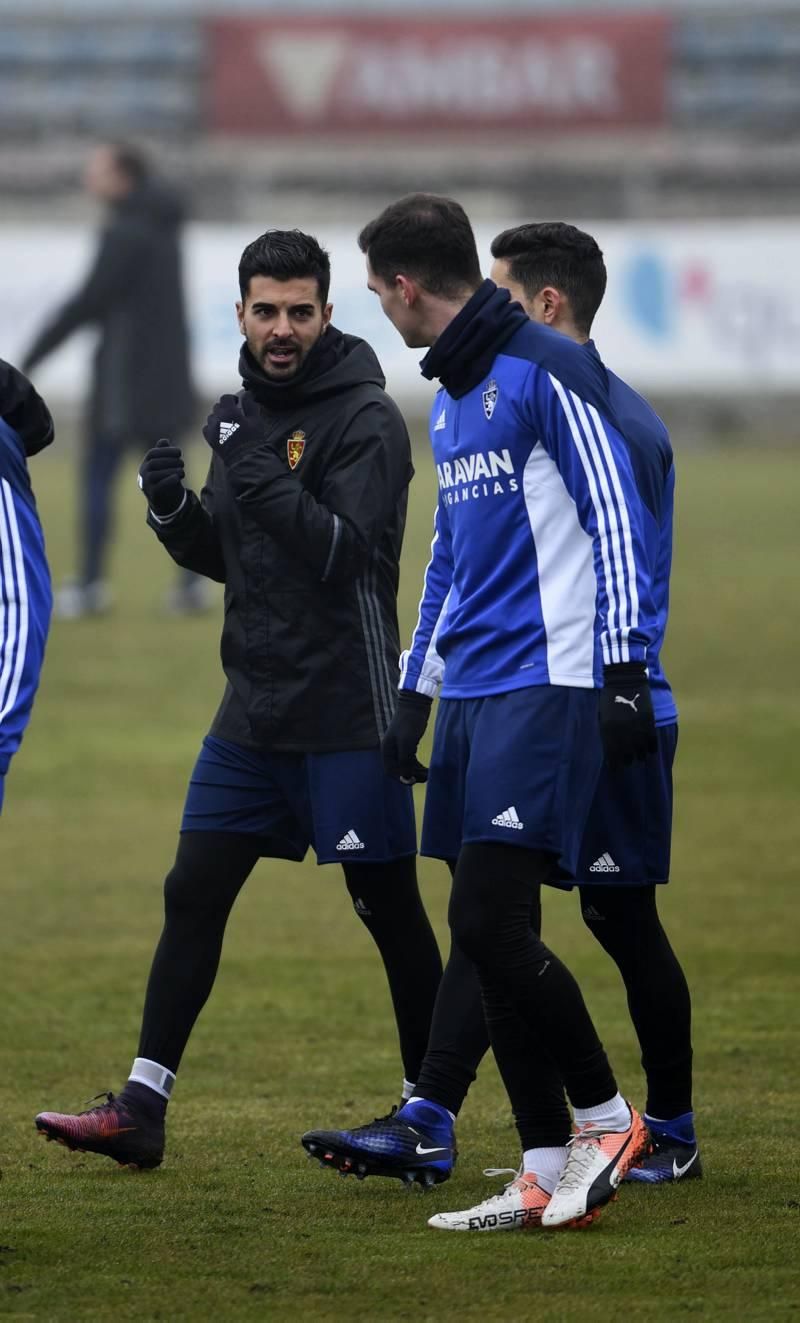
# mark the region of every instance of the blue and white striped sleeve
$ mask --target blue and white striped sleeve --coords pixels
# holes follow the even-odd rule
[[[399,690],[412,690],[432,698],[436,697],[441,686],[445,663],[437,651],[437,640],[446,615],[452,589],[453,567],[450,531],[446,512],[440,499],[435,515],[431,557],[425,573],[417,623],[409,649],[401,655]]]
[[[592,538],[598,590],[598,612],[601,626],[600,639],[604,664],[647,661],[648,649],[659,635],[645,537],[645,508],[636,484],[626,440],[600,412],[552,374],[539,373],[539,433],[543,444],[554,461],[575,504],[581,525]]]
[[[29,627],[29,603],[25,561],[16,507],[12,488],[5,478],[0,483],[0,772],[4,772],[9,757],[21,740],[19,708],[29,706],[26,677],[26,663]]]

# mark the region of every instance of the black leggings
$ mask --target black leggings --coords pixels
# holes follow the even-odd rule
[[[579,892],[586,925],[617,964],[625,983],[630,1011],[640,1044],[647,1081],[647,1111],[651,1116],[670,1118],[692,1109],[691,1005],[686,979],[656,912],[656,887],[589,886]],[[417,1087],[420,1094],[458,1113],[489,1043],[477,973],[471,962],[453,942],[435,1007],[430,1044]],[[554,1137],[564,1125],[566,1116],[559,1074],[543,1043],[528,1030],[508,1004],[494,999],[494,1035],[504,1038],[501,1072],[510,1097],[523,1148],[564,1142]],[[531,905],[531,923],[537,934],[541,927],[541,907],[538,887]]]
[[[551,874],[551,855],[493,843],[465,845],[456,864],[450,907],[450,922],[453,942],[476,967],[491,1044],[506,1085],[516,1106],[515,1078],[521,1054],[527,1066],[536,1048],[536,1097],[548,1095],[552,1114],[544,1144],[564,1143],[569,1133],[568,1116],[560,1095],[561,1080],[574,1107],[591,1107],[610,1099],[617,1091],[616,1082],[576,981],[558,957],[543,942],[533,926],[538,918],[539,886]],[[526,1048],[520,1055],[518,1029],[510,1036],[508,1030],[514,1018],[524,1027]]]
[[[590,886],[580,888],[582,916],[588,929],[616,963],[625,985],[630,1016],[639,1042],[647,1085],[646,1112],[651,1116],[667,1120],[692,1110],[691,1000],[686,977],[662,925],[657,908],[656,885],[637,887]]]
[[[218,968],[226,924],[236,898],[260,856],[251,836],[227,833],[188,833],[181,835],[175,862],[165,881],[165,924],[156,950],[147,987],[138,1054],[176,1072],[196,1019],[211,992]],[[372,935],[383,957],[395,1010],[406,1079],[416,1081],[429,1035],[432,1011],[442,969],[438,947],[418,891],[414,857],[381,864],[349,864],[344,868],[347,885],[354,902],[361,902],[357,911]]]

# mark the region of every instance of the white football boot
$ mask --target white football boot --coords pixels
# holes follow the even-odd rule
[[[649,1151],[650,1141],[646,1126],[637,1111],[629,1106],[631,1117],[629,1127],[623,1131],[611,1131],[598,1124],[590,1122],[581,1126],[568,1142],[569,1153],[566,1164],[550,1200],[542,1214],[542,1226],[549,1227],[568,1225],[600,1209],[615,1197],[616,1190],[628,1170]]]
[[[489,1197],[474,1207],[461,1211],[439,1213],[429,1219],[428,1224],[431,1228],[453,1231],[495,1231],[532,1230],[541,1228],[543,1212],[550,1200],[551,1195],[540,1186],[536,1173],[491,1168],[485,1170],[484,1175],[491,1177],[510,1175],[514,1178],[506,1184],[501,1192]],[[598,1210],[574,1225],[588,1225],[600,1214]]]

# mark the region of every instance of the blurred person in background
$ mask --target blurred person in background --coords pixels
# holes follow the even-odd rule
[[[42,666],[52,604],[50,581],[44,539],[26,461],[52,443],[55,431],[49,410],[28,379],[8,363],[0,359],[0,813],[3,805],[5,781],[11,759],[18,748],[29,720]]]
[[[146,155],[130,144],[108,143],[95,147],[88,160],[83,181],[88,192],[105,205],[107,215],[92,264],[82,285],[42,328],[25,355],[24,368],[29,372],[79,329],[94,326],[98,333],[79,475],[79,575],[56,593],[55,614],[68,619],[98,614],[108,609],[113,598],[106,579],[108,555],[113,529],[113,499],[118,472],[128,449],[166,435],[177,441],[191,425],[194,409],[180,243],[185,206],[174,189],[154,175]],[[183,572],[167,603],[175,611],[201,610],[208,604],[206,586],[195,576]]]
[[[41,1113],[35,1123],[49,1138],[141,1168],[162,1162],[166,1110],[186,1043],[215,981],[228,915],[259,857],[301,861],[311,844],[320,863],[340,863],[355,911],[381,952],[393,1000],[405,1077],[401,1096],[410,1097],[427,1043],[442,966],[439,951],[417,886],[415,821],[411,789],[384,773],[379,744],[393,714],[399,653],[397,590],[409,484],[413,475],[408,433],[369,344],[331,325],[329,257],[313,237],[296,231],[268,231],[244,250],[239,269],[242,392],[221,397],[203,429],[213,457],[201,498],[184,488],[182,452],[168,442],[151,448],[140,469],[140,484],[148,503],[148,522],[175,562],[226,585],[221,652],[227,687],[190,779],[176,860],[165,882],[165,923],[150,973],[138,1053],[122,1093],[80,1115]]]

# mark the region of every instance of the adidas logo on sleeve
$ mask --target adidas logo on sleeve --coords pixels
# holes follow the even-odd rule
[[[613,859],[606,851],[602,856],[595,861],[590,867],[589,871],[593,873],[618,873],[621,871],[619,866],[615,864]]]
[[[492,825],[515,830],[522,830],[524,825],[519,818],[515,806],[510,806],[509,808],[492,819]]]
[[[363,850],[365,847],[355,832],[351,828],[339,842],[336,847],[337,851],[342,851]]]
[[[219,444],[221,445],[228,441],[233,434],[239,429],[240,424],[236,422],[221,422],[219,429]]]

